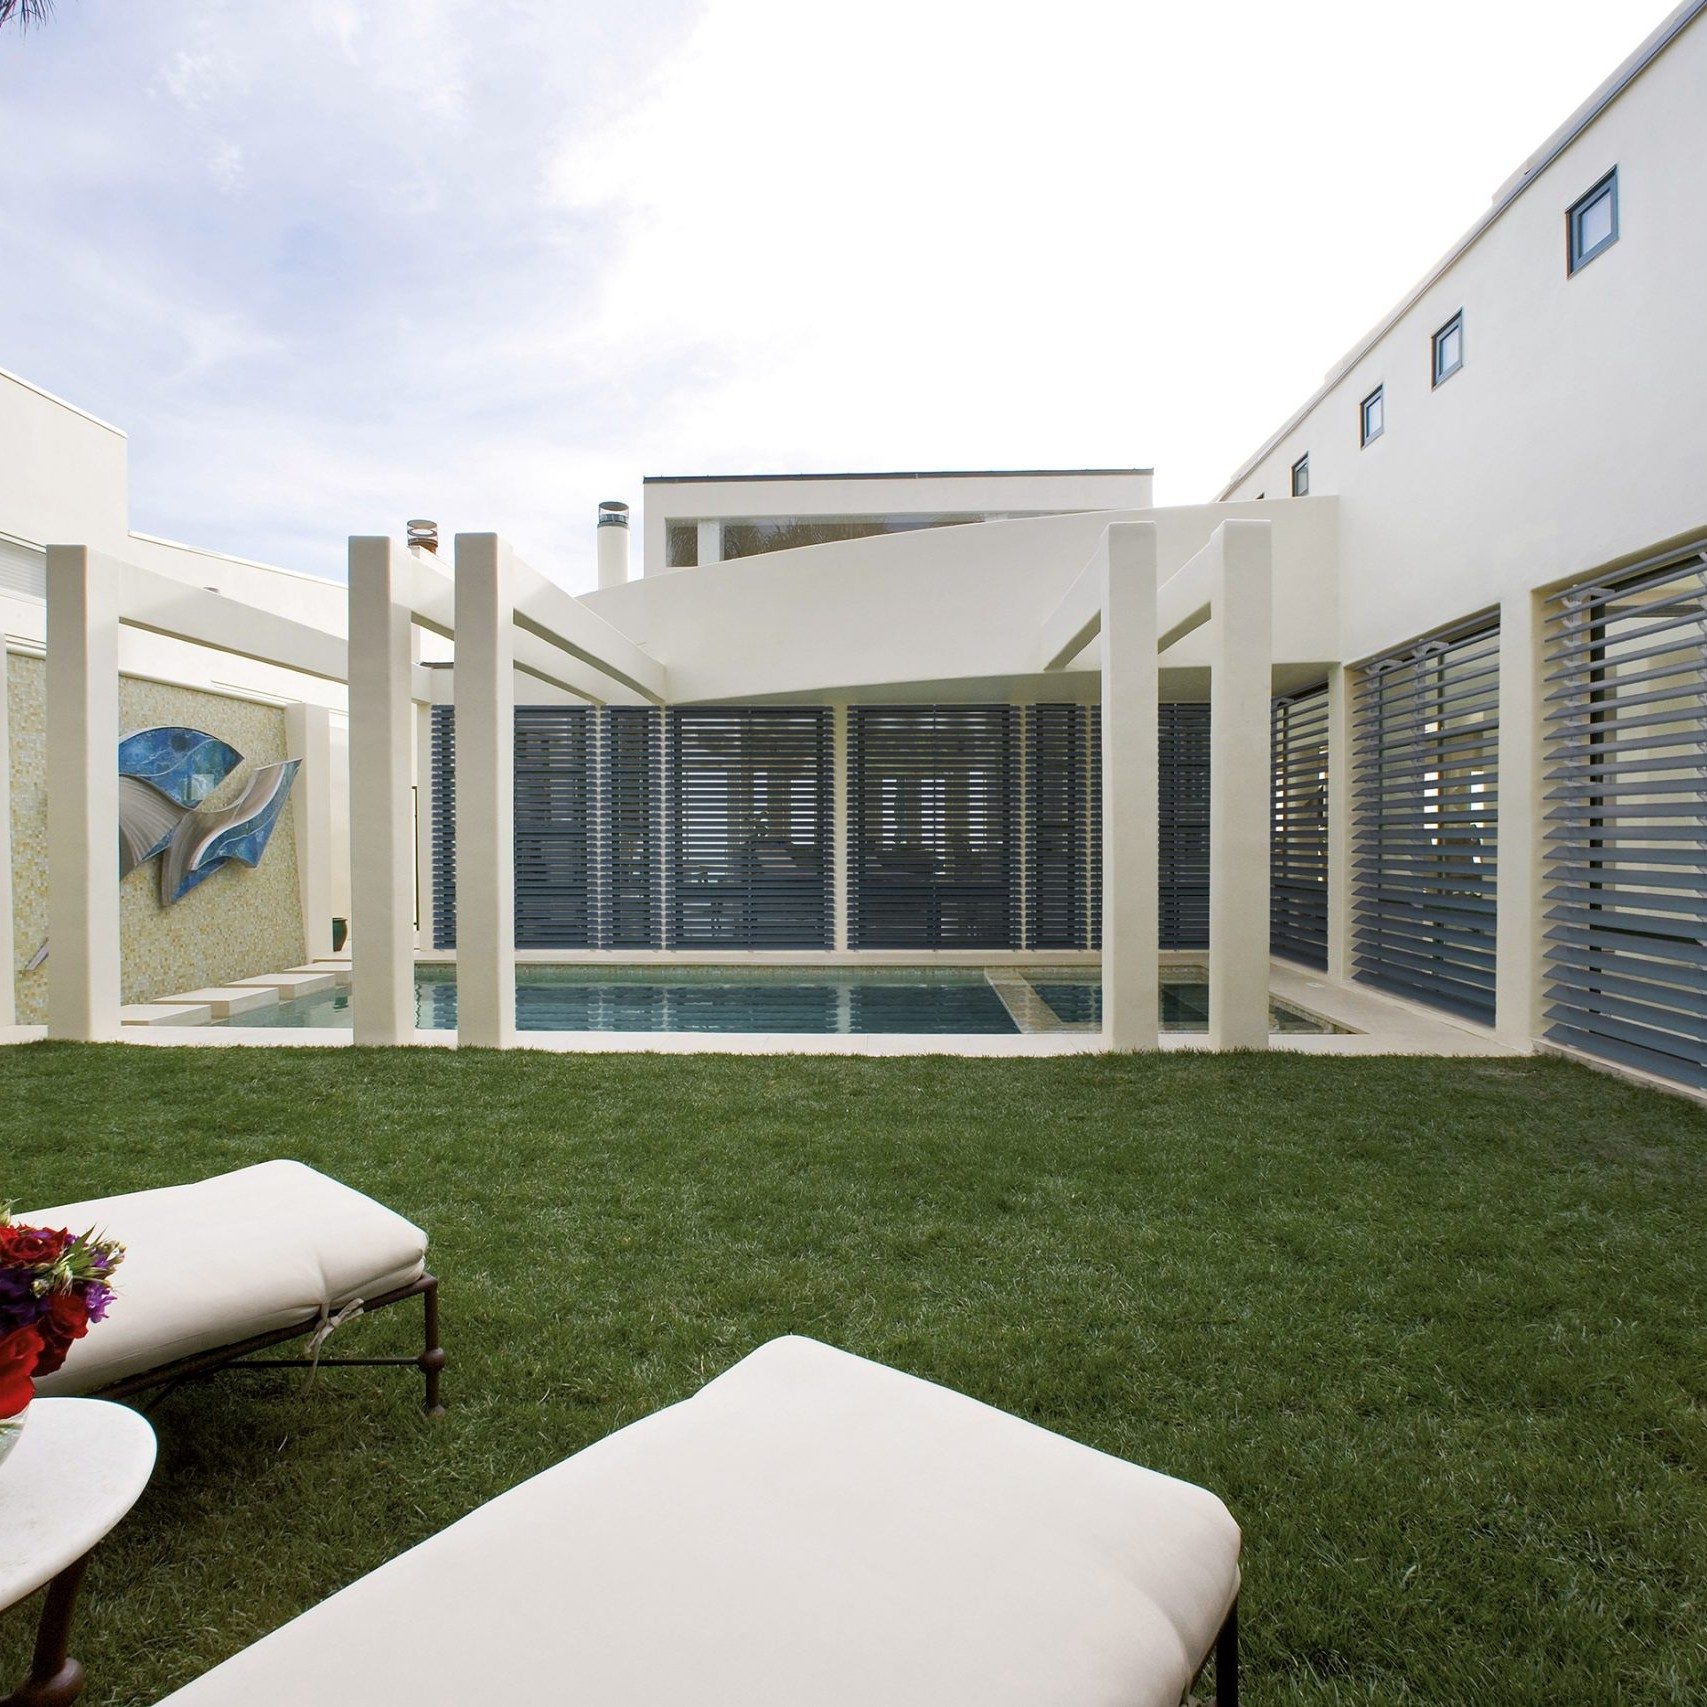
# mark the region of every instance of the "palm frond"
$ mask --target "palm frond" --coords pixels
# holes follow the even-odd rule
[[[26,29],[32,24],[44,24],[52,11],[54,0],[0,0],[0,28],[16,18],[20,29]]]

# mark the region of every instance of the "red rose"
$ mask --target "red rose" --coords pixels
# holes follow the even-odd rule
[[[34,1395],[32,1375],[42,1347],[42,1339],[36,1327],[30,1326],[16,1329],[0,1339],[0,1420],[17,1415],[30,1403]]]
[[[69,1231],[13,1224],[0,1225],[0,1262],[26,1267],[47,1266],[56,1261],[74,1241]]]
[[[41,1351],[33,1373],[38,1376],[50,1375],[61,1367],[72,1343],[86,1334],[89,1320],[87,1304],[80,1291],[71,1288],[54,1292],[49,1296],[47,1312],[35,1326],[41,1340]]]

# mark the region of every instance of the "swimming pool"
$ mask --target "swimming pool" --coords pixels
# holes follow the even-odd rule
[[[850,968],[777,969],[621,967],[523,964],[516,973],[518,1031],[706,1032],[951,1035],[1013,1034],[1050,1030],[1094,1030],[1100,1023],[1101,990],[1094,973],[1004,973],[999,984],[977,969]],[[353,1024],[348,985],[214,1023],[250,1028],[348,1028]],[[423,1030],[454,1030],[458,1019],[454,965],[422,965],[415,973],[416,1027]],[[1207,1028],[1207,984],[1200,970],[1171,968],[1162,985],[1164,1030],[1199,1031]],[[1336,1028],[1279,1002],[1270,1005],[1272,1030],[1330,1031]],[[1004,1001],[1003,989],[1019,982],[1042,1000],[1041,1004]]]

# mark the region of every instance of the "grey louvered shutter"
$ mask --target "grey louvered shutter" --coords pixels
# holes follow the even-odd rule
[[[1084,705],[1038,704],[1027,707],[1026,806],[1028,857],[1026,869],[1026,942],[1033,949],[1079,949],[1087,945],[1089,873],[1086,854],[1089,809],[1088,712]]]
[[[434,705],[431,709],[431,866],[435,949],[453,949],[456,945],[455,779],[454,706]]]
[[[600,948],[658,949],[663,943],[663,805],[662,712],[652,707],[607,707],[603,715],[602,770],[596,935]]]
[[[1707,547],[1707,543],[1568,590],[1549,600],[1546,630],[1546,779],[1545,816],[1547,1036],[1563,1044],[1697,1088],[1707,1088]]]
[[[1163,949],[1203,949],[1208,943],[1210,723],[1211,706],[1202,703],[1170,702],[1159,706],[1159,938]]]
[[[1019,944],[1018,841],[1020,827],[1018,710],[1006,705],[894,706],[851,707],[849,719],[849,929],[851,946],[862,948],[1014,948]]]
[[[594,945],[594,858],[597,770],[595,714],[586,706],[531,705],[514,708],[514,904],[517,948],[586,948]]]
[[[1488,1023],[1494,1018],[1497,844],[1498,628],[1486,624],[1431,640],[1368,666],[1354,695],[1354,776],[1355,976],[1372,985]]]
[[[833,939],[830,839],[832,770],[830,712],[823,706],[675,708],[669,716],[672,866],[670,942],[673,947],[829,948]]]
[[[1270,952],[1324,970],[1328,961],[1328,691],[1326,685],[1304,693],[1275,698],[1272,709],[1271,776],[1272,820],[1270,890]]]

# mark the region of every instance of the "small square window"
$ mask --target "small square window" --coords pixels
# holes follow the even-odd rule
[[[1463,314],[1460,310],[1432,336],[1432,384],[1437,387],[1464,365],[1464,346]]]
[[[1378,386],[1360,404],[1360,444],[1366,447],[1384,432],[1384,387]]]
[[[1309,476],[1309,458],[1307,453],[1291,466],[1291,493],[1296,497],[1308,495],[1310,489]]]
[[[1571,207],[1567,217],[1568,253],[1568,272],[1573,274],[1617,241],[1619,233],[1618,180],[1616,168]]]

